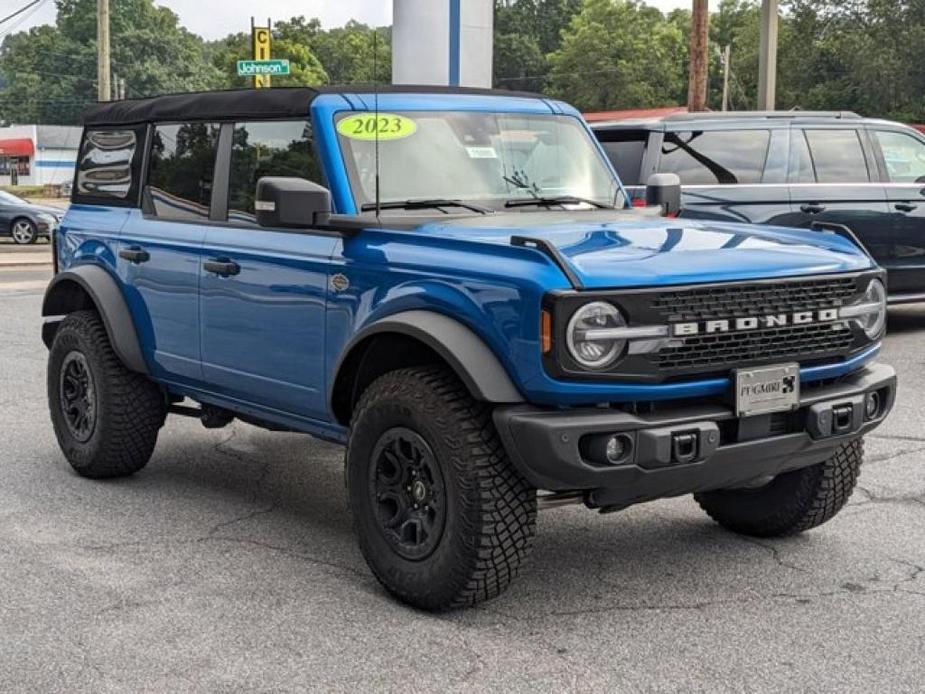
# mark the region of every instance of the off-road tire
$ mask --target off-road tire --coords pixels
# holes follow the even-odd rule
[[[765,538],[792,535],[820,526],[835,516],[844,506],[855,488],[863,458],[863,439],[856,439],[841,446],[832,457],[820,464],[782,474],[766,485],[754,490],[722,490],[696,494],[695,499],[712,519],[727,529],[740,534]]]
[[[405,368],[381,376],[362,395],[352,419],[346,459],[346,480],[348,497],[361,550],[374,575],[388,591],[405,603],[427,610],[441,610],[469,606],[495,597],[507,588],[532,547],[536,523],[536,492],[511,464],[495,430],[489,405],[474,400],[459,379],[444,367]],[[435,549],[429,556],[413,561],[404,556],[388,541],[373,500],[375,453],[379,441],[398,428],[415,432],[428,444],[440,470],[446,491],[444,525]]]
[[[160,428],[164,423],[166,412],[165,398],[159,388],[144,376],[126,369],[113,350],[100,317],[93,311],[78,311],[67,316],[57,331],[49,354],[47,389],[51,419],[60,448],[75,471],[85,477],[99,479],[131,475],[144,467],[153,453]],[[76,437],[67,422],[61,396],[62,381],[61,370],[66,358],[75,353],[81,355],[92,377],[95,403],[95,421],[88,439],[82,441]]]

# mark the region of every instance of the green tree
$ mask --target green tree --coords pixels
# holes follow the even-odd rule
[[[526,91],[543,91],[548,69],[547,60],[541,51],[535,38],[519,33],[495,34],[494,41],[493,68],[493,82],[497,88]]]
[[[562,31],[581,8],[581,0],[495,0],[494,33],[493,80],[496,87],[519,90],[543,91],[546,87],[549,65],[546,56],[560,47]]]
[[[582,8],[563,32],[561,47],[549,56],[551,67],[549,89],[551,93],[572,103],[582,110],[598,110],[676,105],[684,99],[687,84],[686,75],[682,69],[687,49],[682,31],[676,22],[668,21],[659,10],[628,0],[585,0]]]
[[[57,21],[55,26],[43,26],[7,36],[0,48],[0,71],[7,83],[0,102],[0,117],[22,122],[75,123],[83,109],[96,100],[96,0],[57,0]],[[217,88],[222,85],[221,76],[206,59],[202,40],[179,25],[177,16],[167,8],[155,6],[152,0],[111,0],[111,19],[112,71],[126,79],[128,96]]]
[[[328,73],[330,84],[354,84],[387,83],[391,81],[391,31],[389,27],[373,28],[359,22],[350,21],[344,27],[323,31],[318,31],[312,36],[305,39],[318,56]]]

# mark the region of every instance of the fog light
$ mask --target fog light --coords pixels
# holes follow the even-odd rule
[[[621,433],[611,435],[607,434],[586,436],[581,439],[580,448],[582,457],[590,462],[600,465],[620,465],[630,461],[633,448],[633,440],[630,435]]]
[[[865,412],[866,418],[870,420],[874,419],[878,414],[880,410],[880,397],[878,392],[871,392],[866,395]]]
[[[626,446],[621,436],[613,436],[608,441],[606,447],[606,459],[612,464],[616,464],[625,457],[626,450]]]

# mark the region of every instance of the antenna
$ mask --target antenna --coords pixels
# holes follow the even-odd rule
[[[374,155],[375,177],[375,215],[378,222],[380,215],[380,170],[379,147],[379,118],[378,95],[378,31],[375,26],[373,29],[373,68],[374,110],[375,126]]]

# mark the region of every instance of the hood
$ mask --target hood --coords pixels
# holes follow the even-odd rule
[[[693,220],[642,217],[632,211],[603,210],[570,212],[507,213],[433,221],[417,227],[419,233],[494,244],[510,244],[511,236],[523,236],[547,240],[559,250],[586,288],[607,288],[729,281],[860,271],[873,267],[871,260],[851,242],[834,234],[779,227]]]
[[[65,212],[63,209],[54,207],[31,204],[31,203],[23,207],[23,209],[34,214],[40,213],[44,213],[52,215],[59,219],[64,216]]]

